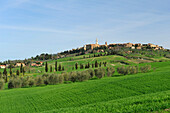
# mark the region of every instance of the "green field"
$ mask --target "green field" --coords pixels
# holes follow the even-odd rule
[[[32,113],[33,112],[98,112],[130,112],[128,113],[135,112],[166,112],[165,110],[170,108],[170,66],[170,62],[151,62],[147,63],[139,64],[139,65],[144,65],[149,64],[153,66],[151,72],[145,73],[139,73],[134,75],[118,76],[116,72],[114,77],[105,77],[101,79],[96,79],[83,82],[79,82],[67,84],[51,85],[39,87],[27,88],[12,89],[8,90],[8,89],[0,91],[0,112],[8,113],[13,112],[22,112],[20,113],[28,112]],[[95,58],[99,61],[107,60],[109,66],[113,66],[111,61],[121,60],[129,61],[123,57],[111,55],[112,56],[106,56]],[[93,57],[88,59],[78,59],[75,61],[69,61],[60,59],[62,64],[66,66],[76,63],[74,62],[94,62]],[[116,62],[114,67],[122,65]],[[55,61],[49,61],[49,64],[53,64]],[[131,65],[137,65],[136,63],[131,62]]]
[[[59,65],[60,64],[65,67],[65,71],[67,72],[76,71],[82,71],[82,69],[74,70],[71,69],[75,66],[75,63],[82,64],[86,65],[89,61],[90,64],[95,63],[96,59],[97,60],[99,64],[99,62],[107,62],[107,67],[113,66],[115,67],[119,67],[126,64],[123,64],[126,63],[128,63],[130,65],[137,65],[141,63],[145,64],[146,63],[151,63],[157,61],[157,62],[161,60],[168,61],[170,61],[170,59],[163,57],[157,57],[149,58],[151,57],[141,56],[140,54],[139,58],[140,57],[144,59],[128,59],[122,56],[114,55],[105,56],[95,57],[88,58],[89,56],[89,55],[93,56],[95,54],[87,54],[85,55],[76,56],[72,57],[68,57],[62,58],[57,60],[58,62],[58,67]],[[31,73],[28,72],[28,68],[26,71],[25,76],[34,76],[41,75],[45,73],[45,66],[41,66],[43,67],[29,67],[29,70],[31,70]],[[49,60],[48,63],[49,70],[50,70],[50,66],[54,67],[53,68],[53,72],[47,72],[50,73],[63,73],[61,72],[54,72],[55,62],[56,60]],[[13,72],[15,75],[16,70],[20,68],[19,67],[17,68],[13,68]],[[133,57],[133,56],[137,57],[138,55],[134,54],[135,55],[131,54],[133,55],[128,55]],[[0,72],[3,72],[4,70],[5,69],[0,69]],[[7,69],[8,73],[9,76],[9,69]],[[125,62],[124,63],[121,62],[121,61]],[[72,59],[74,60],[69,60]],[[98,54],[97,52],[96,54]],[[20,75],[22,75],[21,73]],[[103,68],[103,65],[102,66]]]

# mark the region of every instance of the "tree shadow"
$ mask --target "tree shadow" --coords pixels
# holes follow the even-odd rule
[[[126,75],[114,75],[111,77],[121,77]]]

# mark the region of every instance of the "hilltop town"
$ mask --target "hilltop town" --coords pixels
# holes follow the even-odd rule
[[[83,46],[85,47],[81,47],[85,50],[93,50],[95,48],[99,48],[106,47],[110,49],[114,49],[116,47],[122,47],[123,48],[124,47],[132,49],[149,49],[157,50],[161,50],[165,49],[161,46],[149,43],[148,44],[134,43],[136,44],[130,43],[115,43],[107,44],[107,43],[106,41],[104,45],[99,45],[98,43],[98,39],[96,39],[96,43],[94,44],[87,44]]]
[[[166,49],[165,49],[161,46],[149,43],[148,44],[134,43],[136,44],[130,43],[112,43],[108,44],[106,41],[105,44],[101,45],[98,43],[98,39],[96,39],[95,44],[87,44],[82,47],[77,48],[77,49],[68,50],[60,53],[54,54],[44,54],[38,55],[35,57],[30,58],[26,60],[20,61],[8,61],[4,63],[0,63],[0,68],[9,68],[13,63],[13,67],[20,67],[22,64],[23,68],[25,65],[33,67],[39,67],[43,66],[43,61],[53,59],[58,59],[66,57],[68,57],[76,55],[76,56],[91,53],[102,52],[115,51],[120,52],[123,48],[125,53],[132,53],[132,50],[151,50],[155,51],[157,50],[170,51]],[[116,53],[120,55],[123,53]],[[33,60],[35,61],[32,61]]]

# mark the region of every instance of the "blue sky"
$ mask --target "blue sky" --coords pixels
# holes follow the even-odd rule
[[[98,38],[100,44],[102,44],[106,41],[109,43],[122,43],[126,42],[139,43],[152,43],[164,46],[166,48],[170,48],[170,0],[0,0],[0,61],[15,59],[21,59],[28,58],[35,55],[43,53],[55,53],[74,48],[76,48],[88,43],[95,43],[95,39]]]

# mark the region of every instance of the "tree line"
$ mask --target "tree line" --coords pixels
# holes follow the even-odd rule
[[[45,85],[50,85],[61,84],[65,82],[66,83],[70,81],[73,82],[80,82],[88,80],[93,78],[97,78],[100,79],[104,77],[105,76],[109,77],[113,76],[115,72],[115,68],[113,67],[107,67],[106,69],[101,67],[94,69],[89,69],[82,71],[78,71],[68,72],[70,73],[65,72],[61,74],[48,74],[48,73],[35,77],[32,76],[22,77],[14,75],[9,79],[8,86],[9,89],[14,88],[29,87]],[[117,71],[120,75],[135,74],[139,72],[139,68],[141,72],[147,72],[151,70],[151,65],[144,65],[146,66],[141,66],[140,68],[137,66],[130,66],[124,67],[126,66],[119,67],[118,66]],[[0,89],[3,89],[5,84],[5,82],[3,78],[2,74],[0,74]]]

